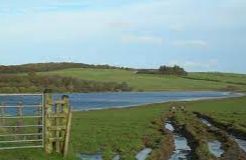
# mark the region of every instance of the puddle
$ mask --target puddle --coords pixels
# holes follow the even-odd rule
[[[172,132],[175,130],[173,126],[173,125],[168,122],[166,122],[165,125],[165,129],[166,129]]]
[[[174,126],[170,123],[172,122],[166,122],[165,125],[165,129],[170,130],[168,131],[174,132],[174,139],[175,150],[174,150],[172,155],[170,159],[168,160],[184,160],[188,159],[188,156],[191,152],[191,148],[189,147],[187,139],[179,134],[173,131],[175,131],[175,130]]]
[[[188,142],[186,138],[178,135],[175,135],[175,152],[174,150],[173,154],[169,160],[181,160],[181,159],[183,160],[188,159],[188,155],[190,154],[191,150],[192,149],[188,146]]]
[[[216,140],[214,141],[209,141],[208,144],[209,150],[214,156],[218,158],[221,157],[221,156],[224,152],[225,151],[221,148],[222,146],[221,142],[220,142]]]
[[[144,149],[137,154],[135,158],[138,160],[143,160],[147,159],[150,154],[152,151],[152,149],[148,148],[146,148]]]
[[[224,151],[221,147],[222,147],[222,143],[220,141],[216,140],[212,141],[209,141],[208,144],[209,151],[216,157],[218,158],[222,156],[221,155],[225,152]],[[200,120],[201,122],[209,127],[214,130],[218,130],[218,128],[214,127],[209,121],[203,118],[200,118]]]
[[[236,142],[242,150],[246,152],[246,140],[243,140],[238,138],[232,137],[234,138]]]
[[[102,155],[100,154],[79,154],[78,158],[79,156],[79,160],[103,160],[102,157]]]
[[[209,127],[212,127],[212,124],[205,119],[201,118],[200,117],[201,122]]]
[[[246,152],[246,140],[241,140],[243,139],[238,138],[235,136],[230,136],[239,146],[242,150]],[[201,122],[205,124],[209,127],[215,128],[217,128],[213,126],[208,120],[201,118],[200,117]]]
[[[120,160],[120,155],[116,155],[112,160]]]

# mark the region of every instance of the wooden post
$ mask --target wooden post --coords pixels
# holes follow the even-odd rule
[[[69,134],[70,130],[70,126],[71,122],[69,121],[70,115],[71,110],[70,112],[70,110],[69,97],[65,95],[62,96],[62,101],[64,102],[62,106],[62,111],[65,116],[62,121],[62,123],[65,127],[66,125],[66,130],[62,132],[62,137],[64,137],[64,140],[62,145],[64,157],[66,157],[67,156],[69,139],[70,133]]]
[[[61,149],[60,142],[61,141],[60,139],[61,135],[60,137],[61,134],[59,134],[63,131],[62,130],[58,130],[58,127],[55,131],[55,139],[56,151],[57,153],[61,153]],[[57,127],[60,126],[60,117],[56,116],[60,113],[60,104],[55,104],[55,115],[54,120],[55,118],[55,124]]]
[[[68,115],[67,130],[66,128],[65,142],[64,149],[63,153],[64,157],[67,157],[68,153],[70,138],[71,127],[72,119],[72,113],[71,111]]]
[[[50,93],[46,93],[44,97],[45,111],[45,149],[46,153],[53,153],[51,152],[63,153],[64,156],[67,156],[70,136],[71,124],[71,120],[72,116],[70,107],[69,102],[69,97],[64,95],[62,96],[61,100],[53,102],[55,103],[53,104],[52,97]],[[54,110],[51,109],[54,105]]]
[[[52,108],[53,104],[51,92],[50,90],[46,90],[44,94],[44,100],[45,116],[45,132],[44,130],[45,134],[44,140],[45,142],[45,149],[46,153],[52,153],[54,149],[53,146],[53,142],[49,140],[51,139],[49,138],[53,138],[53,132],[54,131],[50,130],[52,126],[52,119],[48,118],[50,117],[48,116],[52,114]]]

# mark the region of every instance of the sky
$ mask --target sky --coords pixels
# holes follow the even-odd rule
[[[34,0],[0,0],[0,65],[10,65],[27,63],[46,62],[60,62],[64,61],[94,64],[106,64],[129,67],[140,68],[157,68],[161,65],[179,65],[190,71],[210,71],[229,72],[246,73],[246,0]]]

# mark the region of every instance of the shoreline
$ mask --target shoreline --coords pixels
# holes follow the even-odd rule
[[[227,95],[220,97],[211,97],[195,98],[190,98],[179,100],[169,100],[157,102],[151,103],[145,103],[133,105],[119,106],[110,107],[100,108],[85,109],[77,110],[73,110],[72,108],[72,112],[86,112],[102,110],[117,109],[123,109],[139,107],[150,105],[167,103],[174,102],[189,102],[194,101],[211,100],[227,99],[234,98],[238,98],[246,96],[246,94],[242,93],[225,92],[223,93],[228,93],[226,94],[231,96],[225,96]],[[209,91],[203,91],[205,92],[209,92]]]
[[[185,89],[168,89],[166,90],[145,90],[141,91],[137,90],[127,91],[113,91],[95,92],[52,92],[52,94],[92,94],[99,93],[97,94],[112,93],[151,93],[168,92],[212,92],[229,93],[237,93],[246,94],[246,91],[234,90],[236,91],[230,90],[219,90],[203,89],[199,90]],[[0,95],[10,95],[14,94],[19,95],[30,95],[43,94],[43,92],[5,92],[1,93],[0,91]]]

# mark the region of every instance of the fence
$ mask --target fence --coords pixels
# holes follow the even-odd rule
[[[66,156],[68,149],[68,144],[70,135],[71,117],[72,116],[68,96],[64,96],[59,100],[53,100],[53,97],[51,93],[46,93],[42,94],[0,94],[0,150],[14,149],[27,148],[44,148],[47,153],[57,152],[58,153],[62,153]]]

